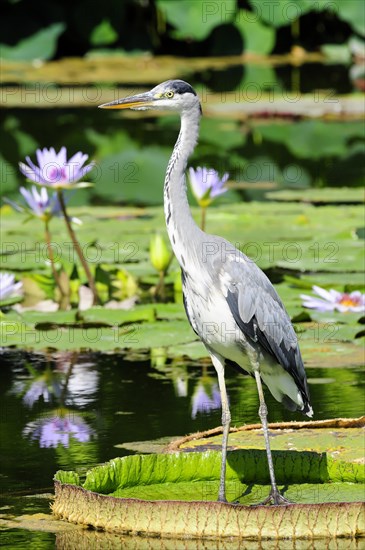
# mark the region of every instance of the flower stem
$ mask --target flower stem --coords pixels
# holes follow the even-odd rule
[[[159,272],[159,281],[155,289],[155,298],[160,298],[163,302],[165,299],[165,276],[166,272],[167,271],[163,270]]]
[[[58,197],[62,212],[64,217],[68,232],[73,243],[74,248],[78,256],[83,267],[88,280],[89,286],[93,294],[93,304],[95,305],[99,303],[99,299],[96,288],[95,283],[88,264],[84,256],[80,245],[77,239],[74,231],[72,227],[70,219],[67,213],[64,199],[62,189],[57,190]]]
[[[59,275],[56,268],[51,240],[51,234],[49,228],[49,221],[45,221],[45,238],[47,247],[48,255],[50,261],[51,267],[55,282],[61,294],[61,297],[66,295],[66,293],[62,286]]]
[[[203,231],[205,230],[206,220],[206,207],[201,207],[201,230]]]

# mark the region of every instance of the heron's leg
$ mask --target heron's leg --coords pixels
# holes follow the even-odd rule
[[[222,422],[223,430],[222,451],[222,455],[218,501],[227,502],[226,497],[225,484],[227,452],[228,438],[230,427],[231,419],[224,375],[224,360],[219,358],[215,355],[211,355],[212,361],[217,373],[220,392],[222,408]]]
[[[260,374],[258,369],[254,369],[254,373],[258,391],[260,404],[259,411],[259,416],[262,424],[264,435],[270,477],[271,483],[271,491],[269,497],[262,502],[262,504],[267,504],[271,502],[274,504],[288,504],[291,502],[281,495],[277,487],[276,482],[273,463],[272,454],[271,452],[269,436],[267,420],[267,407],[265,402]]]

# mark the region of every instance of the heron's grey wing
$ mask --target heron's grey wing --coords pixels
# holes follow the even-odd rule
[[[288,315],[279,296],[271,283],[264,273],[250,260],[242,254],[224,263],[221,267],[219,274],[221,287],[233,316],[240,329],[253,343],[257,343],[293,377],[304,398],[305,403],[309,401],[309,395],[304,367],[299,348],[297,337]]]
[[[195,333],[199,336],[197,327],[193,311],[189,303],[188,297],[188,293],[186,291],[186,275],[183,269],[181,269],[182,286],[183,292],[183,302],[186,314],[186,315],[191,326]]]

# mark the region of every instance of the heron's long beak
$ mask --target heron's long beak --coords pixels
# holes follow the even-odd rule
[[[140,94],[133,96],[131,96],[108,103],[103,104],[99,106],[99,108],[112,109],[124,109],[131,108],[138,109],[142,108],[147,107],[153,104],[154,100],[159,99],[156,97],[150,92]]]

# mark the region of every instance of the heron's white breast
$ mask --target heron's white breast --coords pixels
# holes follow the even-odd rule
[[[220,289],[216,289],[213,283],[203,289],[196,281],[200,280],[188,278],[185,284],[185,299],[194,324],[194,328],[204,343],[222,356],[238,363],[246,362],[243,351],[248,345],[246,338],[236,323],[226,300]]]

